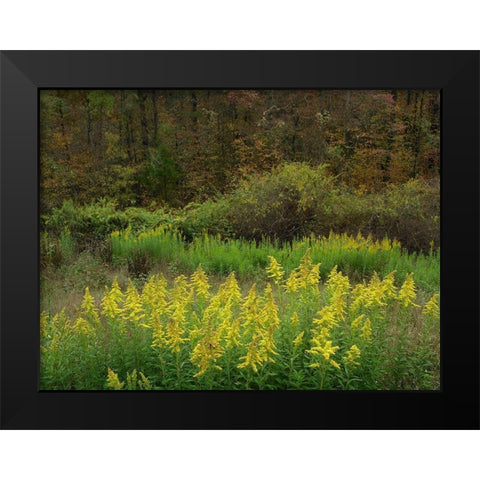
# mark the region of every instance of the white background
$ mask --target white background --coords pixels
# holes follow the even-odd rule
[[[68,2],[51,0],[30,2],[12,0],[3,2],[0,14],[0,49],[151,49],[155,50],[208,49],[299,49],[308,50],[367,49],[372,50],[395,49],[480,49],[478,19],[471,1],[370,1],[283,1],[242,0],[233,2],[205,0],[171,2],[134,0]],[[192,478],[251,479],[295,478],[408,479],[478,478],[478,455],[480,444],[478,431],[218,431],[126,431],[53,431],[1,431],[0,436],[0,470],[2,477],[9,480],[36,478],[54,479],[141,478],[187,479]]]

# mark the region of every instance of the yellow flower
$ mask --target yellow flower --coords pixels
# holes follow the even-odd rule
[[[331,271],[329,275],[328,279],[326,283],[326,291],[330,297],[335,296],[343,296],[347,294],[350,290],[350,284],[348,276],[344,276],[341,272],[337,272],[337,265]]]
[[[82,317],[78,317],[76,322],[73,327],[74,332],[81,335],[88,335],[92,333],[93,329],[91,325],[83,318]]]
[[[416,288],[413,279],[413,273],[407,274],[407,276],[399,292],[397,297],[405,307],[411,306],[419,306],[415,304],[413,302],[416,296]]]
[[[153,317],[157,317],[165,313],[167,305],[166,297],[167,295],[167,282],[163,275],[158,277],[154,274],[145,285],[144,285],[141,298],[146,311]]]
[[[438,300],[439,295],[435,293],[425,305],[423,310],[423,314],[428,318],[435,319],[439,319],[440,317],[440,310]]]
[[[360,315],[353,320],[351,324],[351,328],[352,332],[355,332],[359,328],[362,321],[365,315],[363,314]]]
[[[287,292],[291,293],[295,292],[301,288],[301,278],[300,278],[296,269],[294,269],[290,274],[286,282],[284,287]]]
[[[256,372],[258,371],[258,366],[264,363],[265,359],[260,351],[259,347],[259,343],[261,339],[261,335],[257,334],[248,345],[246,355],[239,358],[244,361],[236,367],[240,369],[250,367]]]
[[[320,263],[312,266],[312,260],[310,256],[310,247],[302,258],[299,266],[292,271],[284,286],[285,290],[290,293],[309,288],[318,288]]]
[[[227,299],[231,299],[233,304],[238,304],[242,301],[242,296],[241,291],[235,276],[235,272],[231,272],[227,278],[227,281],[225,282],[227,294]]]
[[[82,315],[90,322],[99,325],[99,318],[97,310],[95,306],[93,297],[91,295],[88,287],[86,287],[83,302],[81,308]]]
[[[189,305],[192,299],[193,291],[189,286],[187,279],[184,275],[180,275],[174,279],[174,285],[171,291],[171,300],[172,304],[181,304],[185,306]]]
[[[283,278],[284,272],[282,267],[280,263],[272,256],[268,256],[270,263],[266,270],[268,277],[273,279],[275,284],[279,284],[282,278]]]
[[[340,365],[335,361],[332,359],[330,359],[329,362],[331,365],[338,369],[340,369]]]
[[[324,345],[320,347],[318,347],[321,354],[323,355],[326,360],[329,360],[331,355],[334,355],[335,353],[339,348],[338,346],[332,346],[332,341],[328,340],[330,341],[326,341]]]
[[[152,390],[152,386],[148,378],[141,372],[139,372],[140,378],[140,380],[138,380],[138,384],[141,390]]]
[[[181,303],[177,303],[173,305],[174,310],[170,317],[168,318],[166,326],[166,332],[167,342],[172,352],[179,353],[181,349],[180,345],[188,340],[182,337],[182,335],[185,331],[184,327],[185,321],[185,306]]]
[[[315,318],[313,321],[314,324],[318,326],[323,326],[329,329],[334,326],[337,325],[338,321],[337,314],[337,310],[335,306],[331,305],[326,305],[316,315],[320,318]]]
[[[201,264],[199,264],[197,270],[192,274],[191,279],[191,283],[193,286],[197,295],[205,299],[209,297],[209,293],[210,287],[207,276],[202,268]]]
[[[116,276],[109,291],[107,287],[105,289],[105,294],[102,300],[102,312],[104,316],[111,320],[115,319],[120,317],[122,310],[120,306],[124,300],[124,296],[119,287]]]
[[[166,344],[167,343],[166,341],[164,327],[160,319],[159,320],[158,318],[153,321],[152,325],[153,329],[152,337],[153,339],[152,343],[152,347],[155,347],[160,348]]]
[[[327,363],[335,367],[336,368],[340,368],[339,364],[331,358],[335,354],[338,349],[339,351],[339,346],[333,346],[332,341],[328,340],[320,339],[318,337],[314,337],[311,342],[315,345],[309,350],[306,351],[316,357],[320,357],[327,361]],[[309,365],[314,368],[319,368],[325,362],[315,362]]]
[[[240,336],[241,318],[242,317],[238,317],[228,325],[228,329],[224,330],[224,334],[226,343],[226,348],[229,349],[233,348],[235,346],[240,346],[241,344],[239,340]]]
[[[109,368],[108,369],[107,384],[109,388],[116,390],[121,390],[124,386],[124,382],[120,382],[118,376],[114,371]]]
[[[297,335],[295,339],[293,341],[294,346],[297,347],[301,344],[304,336],[305,331],[303,331],[298,335]]]
[[[137,290],[131,281],[130,281],[126,291],[126,295],[124,307],[122,312],[124,320],[131,322],[140,322],[145,316],[143,309],[143,306],[140,295],[139,295]]]
[[[359,365],[358,359],[360,358],[361,352],[357,346],[356,345],[352,345],[352,346],[347,353],[343,358],[345,365],[350,366],[355,366]]]
[[[299,318],[297,312],[294,312],[290,320],[292,327],[295,328],[299,323]]]
[[[321,264],[319,263],[315,265],[314,264],[310,271],[307,275],[306,278],[306,282],[309,286],[314,287],[318,285],[320,279],[320,275],[319,271]]]
[[[211,366],[217,367],[216,362],[223,353],[223,348],[219,342],[219,336],[218,332],[208,332],[199,342],[195,347],[192,353],[191,358],[192,363],[200,369],[193,377],[198,377],[206,373]]]
[[[258,298],[256,292],[256,284],[254,283],[250,289],[241,307],[241,311],[245,326],[249,326],[256,323],[258,321],[259,311]]]
[[[363,338],[367,340],[371,338],[372,332],[370,319],[367,318],[361,330],[362,331],[361,336]]]
[[[384,278],[383,283],[385,296],[387,299],[394,298],[395,298],[397,294],[395,285],[394,283],[396,270],[395,270],[391,272]]]
[[[132,373],[127,372],[127,377],[126,381],[127,383],[126,390],[152,390],[152,385],[148,378],[140,370],[137,374],[137,369],[133,369]],[[121,389],[120,387],[115,389]],[[140,376],[140,379],[137,377]],[[112,381],[115,383],[115,380]],[[120,384],[123,386],[123,383]],[[118,382],[118,377],[117,380]]]

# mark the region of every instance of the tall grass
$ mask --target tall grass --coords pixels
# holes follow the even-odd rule
[[[408,273],[414,272],[417,285],[428,293],[439,290],[440,274],[439,250],[432,250],[427,254],[406,252],[397,241],[385,238],[380,241],[360,235],[353,237],[344,234],[340,235],[331,233],[328,237],[318,237],[312,236],[295,240],[284,244],[264,238],[260,242],[223,238],[206,234],[195,238],[190,242],[185,241],[177,231],[161,227],[137,234],[128,229],[111,233],[112,261],[119,263],[133,261],[140,255],[147,257],[150,261],[168,265],[176,271],[190,274],[201,264],[207,273],[223,275],[235,271],[239,277],[260,277],[267,264],[269,255],[277,258],[288,275],[298,264],[308,248],[313,262],[320,263],[320,276],[326,276],[335,265],[353,280],[358,281],[370,278],[374,271],[383,276],[394,270],[398,281],[403,283]]]

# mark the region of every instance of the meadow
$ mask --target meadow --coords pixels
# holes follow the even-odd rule
[[[189,242],[174,228],[162,226],[136,232],[129,228],[109,233],[103,249],[76,254],[76,241],[66,229],[54,244],[44,235],[44,256],[46,264],[42,272],[41,359],[41,388],[66,390],[139,389],[193,389],[234,390],[257,389],[439,389],[439,250],[426,253],[409,253],[395,240],[334,234],[324,237],[311,236],[284,243],[265,239],[260,242],[223,238],[205,233]]]

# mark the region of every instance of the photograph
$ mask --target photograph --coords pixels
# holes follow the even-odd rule
[[[440,391],[440,249],[441,89],[147,89],[104,89],[40,88],[38,92],[40,305],[40,391],[126,390],[199,391],[297,390]]]

